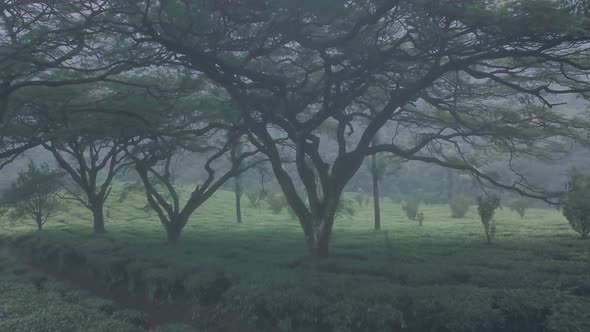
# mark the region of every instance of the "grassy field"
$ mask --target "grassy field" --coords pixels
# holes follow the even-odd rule
[[[208,313],[200,319],[204,330],[213,330],[215,319],[226,319],[231,312],[260,329],[273,326],[285,332],[313,327],[320,331],[426,331],[430,332],[505,331],[590,331],[590,241],[581,241],[556,210],[529,209],[524,219],[506,209],[498,210],[496,243],[487,246],[474,206],[465,219],[451,219],[448,206],[421,206],[425,219],[423,227],[407,219],[399,205],[384,201],[382,213],[382,232],[372,231],[372,206],[356,206],[355,216],[338,220],[333,233],[330,258],[319,262],[307,260],[301,227],[286,212],[276,215],[266,209],[252,209],[244,198],[244,224],[235,224],[232,193],[220,192],[195,214],[175,246],[164,244],[165,233],[157,219],[142,212],[143,198],[138,195],[121,204],[112,199],[108,210],[107,235],[92,235],[90,215],[82,209],[72,208],[68,215],[49,222],[45,230],[39,232],[26,225],[11,225],[5,220],[1,222],[0,237],[6,242],[25,251],[40,263],[51,264],[64,271],[74,266],[83,266],[104,289],[126,289],[155,303],[185,301],[199,305],[193,310]],[[35,291],[31,281],[4,268],[0,273],[2,284],[10,284],[9,297],[0,296],[0,331],[50,331],[14,323],[15,318],[35,325],[45,320],[34,315],[14,314],[28,312],[32,301],[40,307],[51,305],[52,310],[76,311],[87,320],[102,318],[118,327],[95,326],[95,331],[127,331],[120,321],[84,302],[71,304],[47,289]],[[81,325],[71,329],[57,327],[54,331],[92,331]],[[147,329],[135,324],[128,331]]]

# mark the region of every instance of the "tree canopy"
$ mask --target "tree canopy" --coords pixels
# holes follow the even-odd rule
[[[556,204],[559,196],[530,184],[521,174],[508,182],[487,171],[484,164],[501,157],[509,167],[520,157],[550,158],[558,154],[572,141],[587,143],[589,122],[583,113],[561,112],[564,95],[587,99],[590,46],[589,20],[585,6],[569,1],[410,0],[298,1],[225,0],[209,1],[152,1],[106,0],[98,4],[25,2],[7,6],[4,17],[10,61],[26,60],[17,73],[4,80],[4,114],[24,114],[37,106],[28,101],[38,99],[44,88],[53,95],[56,87],[93,102],[91,107],[74,108],[76,97],[64,104],[57,96],[59,115],[67,108],[85,123],[75,132],[76,140],[92,133],[110,137],[120,123],[101,127],[96,121],[133,114],[133,118],[150,121],[176,114],[183,133],[215,127],[229,117],[236,131],[246,138],[251,148],[265,155],[287,201],[303,228],[312,256],[327,256],[329,239],[343,190],[369,155],[388,154],[403,160],[424,162],[462,171],[483,183]],[[24,140],[18,135],[8,136],[6,158],[31,144],[41,144],[55,151],[60,138],[72,133],[73,128],[61,129],[53,123],[42,131],[56,135]],[[175,129],[122,132],[138,144],[142,139],[179,144],[169,133]],[[329,139],[333,153],[321,151]],[[17,106],[17,90],[25,96]],[[14,26],[21,26],[23,33],[13,33]],[[178,118],[178,109],[187,110]],[[21,49],[13,45],[30,45]]]

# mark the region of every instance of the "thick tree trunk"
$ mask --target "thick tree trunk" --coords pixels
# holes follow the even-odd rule
[[[374,213],[374,230],[380,230],[381,228],[380,207],[379,182],[379,178],[377,161],[377,157],[374,153],[372,156],[372,172],[371,170],[373,185],[373,191]]]
[[[241,185],[239,177],[235,177],[235,203],[236,213],[237,223],[242,223],[241,202],[241,198],[242,194]]]
[[[0,123],[4,123],[6,115],[8,112],[8,92],[7,92],[10,86],[10,82],[0,82]]]
[[[36,219],[37,230],[42,230],[43,225],[43,221],[42,216],[38,216],[34,219]]]
[[[312,236],[307,236],[307,241],[309,253],[312,258],[317,259],[321,259],[329,257],[329,243],[331,230],[325,231],[316,236],[310,235]]]
[[[106,232],[105,226],[104,211],[104,202],[97,200],[97,201],[91,203],[92,208],[93,218],[93,225],[94,233],[97,234],[101,234]]]
[[[322,259],[328,257],[329,253],[329,246],[331,234],[339,198],[332,197],[323,202],[324,209],[322,216],[318,216],[314,217],[306,223],[304,230],[310,256],[316,259]]]
[[[183,227],[180,223],[176,222],[175,223],[171,223],[165,226],[166,231],[167,235],[167,242],[170,244],[174,244],[178,243]]]

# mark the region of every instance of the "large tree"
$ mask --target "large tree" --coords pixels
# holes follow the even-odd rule
[[[277,180],[302,227],[312,256],[323,257],[327,255],[335,214],[342,191],[367,156],[382,152],[391,153],[405,159],[422,161],[469,172],[483,181],[533,197],[547,199],[547,195],[521,181],[504,183],[485,173],[475,161],[477,152],[497,151],[506,154],[541,154],[583,130],[586,124],[558,113],[554,107],[560,95],[577,94],[585,97],[589,87],[584,75],[588,72],[589,36],[586,18],[553,1],[495,2],[480,0],[446,1],[385,1],[379,0],[310,2],[239,0],[235,1],[150,1],[130,3],[126,22],[149,43],[157,43],[176,54],[175,61],[189,69],[203,73],[225,89],[239,108],[250,133],[250,142],[268,156]],[[336,121],[336,158],[328,159],[319,152],[320,138],[316,132],[329,119]],[[297,179],[285,170],[276,138],[289,142],[296,159]],[[371,144],[379,130],[386,125],[397,128],[396,132],[379,144]],[[303,183],[308,203],[297,193],[296,179]]]
[[[143,101],[150,95],[147,89],[124,86],[118,84],[102,83],[89,86],[69,86],[36,93],[37,97],[27,103],[26,120],[23,124],[35,129],[39,134],[41,146],[51,153],[60,167],[69,175],[71,181],[63,187],[68,191],[68,197],[79,202],[92,213],[94,233],[105,233],[104,205],[111,192],[113,180],[118,173],[132,163],[126,158],[125,151],[128,145],[133,145],[142,138],[143,119],[134,112],[143,105]]]
[[[122,39],[115,38],[115,32],[119,32],[121,27],[116,24],[116,13],[123,9],[119,5],[112,1],[42,0],[12,0],[0,2],[0,168],[25,151],[42,143],[36,132],[31,132],[19,125],[28,101],[33,98],[37,98],[38,87],[57,88],[64,86],[86,84],[105,79],[116,79],[116,75],[134,68],[161,62],[168,55],[151,46],[141,46],[130,38]]]
[[[157,215],[166,231],[168,243],[176,243],[194,211],[200,207],[220,188],[230,179],[257,165],[264,160],[255,157],[259,152],[238,142],[244,133],[240,126],[220,118],[217,109],[213,117],[201,113],[190,116],[194,121],[179,122],[178,114],[163,121],[159,121],[151,126],[150,135],[137,144],[128,148],[127,153],[133,161],[138,175],[143,185],[148,204]],[[196,181],[194,188],[186,198],[182,196],[183,189],[187,184],[176,184],[172,175],[171,161],[179,153],[201,154],[203,162],[192,167],[192,172],[202,174]],[[238,144],[241,149],[235,149]]]

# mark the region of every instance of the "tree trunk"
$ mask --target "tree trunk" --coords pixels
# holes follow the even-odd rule
[[[236,213],[237,223],[242,223],[241,202],[241,198],[242,194],[241,185],[239,177],[235,177],[235,203]]]
[[[329,254],[329,245],[332,229],[333,226],[339,199],[329,199],[323,202],[324,209],[322,216],[318,216],[314,217],[305,224],[304,231],[310,256],[315,259],[320,259],[327,258]]]
[[[453,170],[452,169],[448,169],[447,172],[448,179],[448,183],[447,202],[449,203],[453,200],[454,192],[454,183],[455,183]]]
[[[42,216],[36,216],[35,221],[36,221],[37,229],[38,231],[42,230],[43,225],[43,221]]]
[[[374,230],[381,230],[380,208],[379,185],[379,175],[378,171],[377,158],[376,154],[372,154],[372,171],[373,191],[374,213]]]
[[[183,227],[177,222],[173,223],[171,223],[166,225],[165,227],[167,235],[167,242],[170,244],[174,244],[178,243]]]
[[[101,200],[97,200],[91,203],[93,216],[93,225],[94,233],[97,234],[102,234],[106,232],[105,228],[104,209],[104,202],[100,201]]]
[[[325,231],[315,236],[307,236],[307,242],[310,256],[315,259],[321,259],[329,257],[329,243],[331,230]]]
[[[3,123],[8,112],[8,92],[7,92],[10,86],[10,82],[0,82],[0,123]]]

